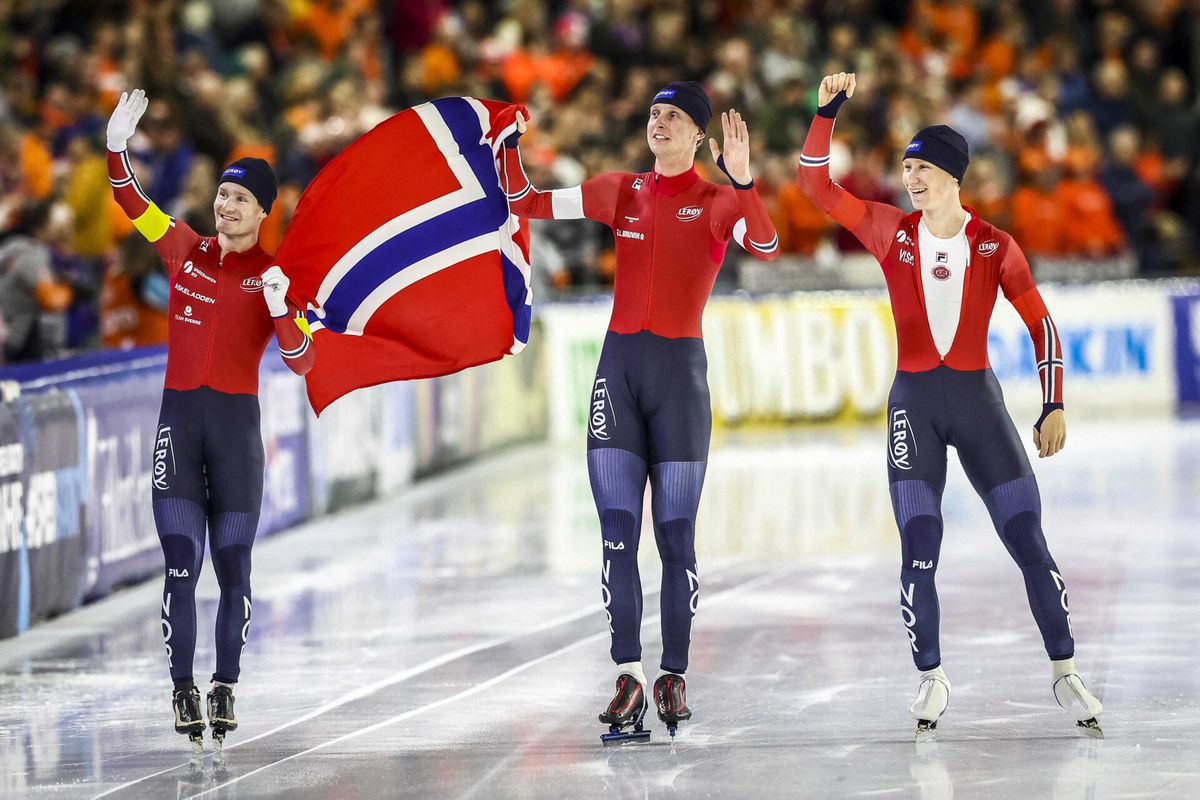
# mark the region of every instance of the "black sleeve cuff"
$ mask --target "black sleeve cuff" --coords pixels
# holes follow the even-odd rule
[[[819,116],[832,119],[836,118],[838,111],[843,103],[848,99],[845,91],[841,91],[825,105],[818,108],[817,113]]]
[[[518,147],[518,141],[522,133],[515,131],[506,138],[503,143],[505,148],[514,149]]]
[[[1056,410],[1061,410],[1065,407],[1063,403],[1045,403],[1041,415],[1035,424],[1034,428],[1040,432],[1042,424],[1051,413]]]
[[[754,181],[752,180],[747,184],[740,184],[734,179],[732,177],[725,166],[723,154],[717,158],[717,166],[729,179],[732,184],[736,189],[745,190],[750,189],[754,187]]]

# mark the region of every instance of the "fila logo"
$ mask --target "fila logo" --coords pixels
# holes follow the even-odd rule
[[[199,268],[195,266],[193,262],[189,260],[183,266],[183,272],[190,276],[197,276],[214,284],[216,283],[216,279],[208,275]]]
[[[917,450],[915,441],[905,409],[896,407],[891,410],[889,428],[890,442],[888,455],[890,464],[897,469],[906,470],[912,470],[911,457],[916,456]]]
[[[636,191],[640,189],[644,183],[644,179],[641,177],[637,177],[634,181],[632,185],[632,189]]]
[[[608,540],[604,540],[604,548],[610,550],[617,551],[621,551],[625,549],[625,546],[623,542],[614,543]]]
[[[608,428],[608,418],[611,413],[612,406],[605,378],[597,376],[594,386],[589,421],[589,436],[599,440],[608,440],[611,434]],[[615,414],[613,414],[612,424],[615,428]]]
[[[947,267],[938,265],[930,271],[932,276],[938,280],[942,281],[949,280],[951,273]]]
[[[244,279],[241,285],[241,290],[248,292],[258,292],[263,290],[263,281],[259,278],[254,278],[252,277]]]
[[[984,256],[990,256],[998,249],[999,243],[995,240],[989,240],[980,244],[977,249],[980,254]]]
[[[936,263],[943,264],[948,262],[948,252],[937,252],[935,259]]]
[[[681,208],[677,211],[676,217],[681,221],[691,221],[697,219],[703,212],[703,208],[699,206],[691,206],[687,207]]]
[[[189,577],[189,571],[185,568],[181,570],[173,568],[168,569],[168,577],[177,578],[185,578]]]
[[[926,561],[916,560],[912,560],[912,568],[917,569],[933,569],[933,560]]]
[[[209,241],[203,240],[200,244],[199,248],[201,252],[208,252],[209,248]]]

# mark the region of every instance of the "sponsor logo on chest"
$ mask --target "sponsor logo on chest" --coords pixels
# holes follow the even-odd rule
[[[216,279],[205,272],[195,265],[193,261],[189,260],[184,263],[182,270],[185,274],[191,277],[198,277],[213,284],[217,283]]]
[[[987,240],[987,241],[980,243],[977,248],[978,253],[983,256],[990,256],[997,251],[999,244],[996,240]]]
[[[184,295],[194,300],[210,305],[215,303],[215,298],[210,297],[188,288],[177,282],[174,285],[174,289]]]
[[[618,228],[619,229],[615,229],[615,233],[618,238],[624,238],[638,240],[644,240],[646,235],[640,232],[627,230]]]
[[[263,282],[261,278],[251,277],[243,280],[241,284],[241,289],[246,292],[258,292],[263,290]]]
[[[897,252],[897,257],[900,262],[910,266],[915,265],[915,255],[912,249],[915,243],[913,239],[904,229],[896,231],[895,238],[900,248]]]
[[[686,222],[692,221],[699,218],[703,212],[703,207],[699,206],[687,206],[679,209],[676,214],[678,220]]]

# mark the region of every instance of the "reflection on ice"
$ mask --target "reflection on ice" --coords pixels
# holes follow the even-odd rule
[[[1105,704],[1107,741],[1084,740],[1054,703],[1046,664],[1019,575],[951,456],[940,584],[944,657],[956,690],[933,749],[917,750],[907,709],[916,683],[896,607],[897,542],[887,493],[880,431],[819,431],[795,435],[724,432],[714,448],[699,518],[698,553],[704,589],[693,637],[688,697],[697,715],[671,744],[655,719],[651,744],[602,749],[596,718],[612,680],[598,589],[598,529],[581,448],[525,450],[433,480],[396,499],[342,513],[264,543],[254,553],[256,616],[238,694],[240,727],[222,757],[188,763],[186,740],[170,731],[169,691],[156,613],[158,585],[139,586],[0,645],[0,796],[21,797],[216,797],[561,797],[1011,797],[1200,796],[1200,673],[1190,667],[1200,643],[1200,551],[1193,529],[1200,512],[1200,424],[1149,422],[1136,427],[1075,426],[1064,455],[1034,464],[1041,482],[1048,540],[1069,581],[1080,669]],[[645,662],[652,673],[658,656],[656,551],[647,513],[641,553],[646,597]],[[200,591],[202,620],[214,618],[217,586],[206,564]],[[212,669],[211,630],[200,629],[196,674]]]

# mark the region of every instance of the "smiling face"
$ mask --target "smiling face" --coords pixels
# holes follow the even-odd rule
[[[656,103],[651,106],[647,126],[647,141],[651,151],[657,159],[670,162],[693,157],[696,150],[697,143],[703,140],[703,133],[689,115],[674,105],[663,103]]]
[[[261,222],[267,215],[257,199],[242,185],[230,182],[223,182],[218,187],[213,207],[217,232],[233,238],[249,235],[256,232]]]
[[[910,200],[915,210],[939,209],[958,201],[959,182],[946,171],[924,160],[910,157],[902,160],[902,182],[909,195]]]

